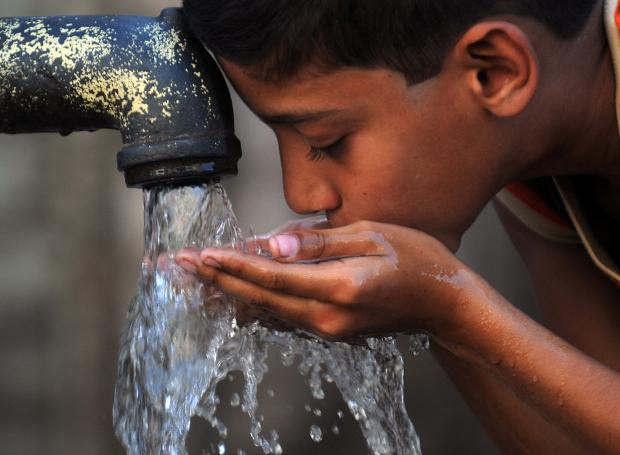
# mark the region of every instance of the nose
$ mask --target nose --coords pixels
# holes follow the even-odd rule
[[[323,163],[308,161],[305,156],[300,159],[282,159],[282,164],[284,195],[288,205],[294,212],[304,215],[320,212],[328,212],[333,211],[340,207],[342,200],[336,185],[329,172],[327,172]]]
[[[287,169],[283,166],[284,195],[288,205],[294,212],[303,215],[311,214],[324,211],[327,212],[336,210],[341,205],[341,199],[339,194],[335,187],[328,179],[326,175],[322,174],[316,170]]]
[[[274,128],[279,148],[283,180],[284,195],[289,208],[300,215],[306,215],[321,212],[330,212],[340,207],[342,200],[333,173],[333,169],[330,170],[329,161],[312,161],[308,159],[309,144],[294,128],[280,126]]]

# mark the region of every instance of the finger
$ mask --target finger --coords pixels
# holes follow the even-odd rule
[[[350,227],[336,229],[301,231],[295,231],[276,235],[270,238],[268,244],[269,250],[273,258],[282,262],[319,261],[350,257],[363,256],[383,255],[394,251],[381,233],[367,231],[357,232]]]
[[[197,274],[197,264],[199,260],[200,256],[200,250],[197,248],[185,248],[180,250],[175,254],[174,259],[177,264],[186,271],[190,273]]]
[[[246,310],[246,314],[253,311],[258,318],[271,324],[278,331],[290,327],[295,327],[317,334],[321,337],[332,340],[348,340],[355,332],[350,316],[356,311],[352,307],[346,308],[316,299],[290,295],[268,289],[228,273],[223,268],[215,268],[205,264],[198,264],[197,273],[223,292],[252,307],[255,310]],[[236,252],[223,251],[227,254],[240,254]],[[278,266],[290,268],[290,265],[278,264]],[[322,264],[312,266],[323,268]],[[359,285],[353,291],[361,289]],[[347,289],[342,285],[339,289]],[[367,267],[361,267],[365,272]]]
[[[290,330],[290,326],[286,325],[283,321],[277,319],[267,309],[249,305],[236,300],[235,305],[236,319],[241,326],[248,324],[256,320],[260,320],[263,325],[276,330]],[[194,264],[200,261],[199,255],[200,251],[195,248],[187,248],[178,251],[175,257],[177,264],[187,271],[194,275],[199,274],[198,266]],[[216,299],[223,299],[224,295],[221,290],[216,287],[211,282],[209,294]]]
[[[309,330],[313,329],[315,316],[330,305],[318,301],[286,295],[266,289],[220,270],[207,266],[198,267],[200,275],[227,294],[235,297],[247,305],[266,311],[285,323]]]
[[[183,250],[178,253],[176,259],[180,266],[192,273],[199,273],[203,266],[221,269],[228,273],[265,288],[291,295],[349,306],[356,304],[371,291],[381,273],[384,262],[378,254],[312,263],[281,263],[258,256],[246,254],[235,250],[205,249],[198,255],[195,250]]]
[[[192,257],[193,264],[199,274],[203,265],[221,269],[227,273],[266,289],[300,297],[335,303],[353,303],[357,294],[362,290],[355,274],[362,265],[367,269],[374,264],[360,264],[354,261],[343,262],[339,261],[310,264],[285,264],[257,256],[244,254],[237,251],[225,250],[204,250],[200,255],[200,262],[196,262],[196,256]]]

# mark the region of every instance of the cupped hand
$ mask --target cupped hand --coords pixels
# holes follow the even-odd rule
[[[348,339],[360,336],[380,335],[417,330],[426,330],[430,332],[453,317],[455,300],[469,273],[464,265],[439,241],[419,231],[399,226],[368,222],[359,222],[348,226],[332,229],[294,230],[258,239],[259,246],[271,253],[272,259],[231,249],[182,250],[175,255],[179,265],[207,280],[253,309],[260,318],[278,321],[314,333],[325,339]]]

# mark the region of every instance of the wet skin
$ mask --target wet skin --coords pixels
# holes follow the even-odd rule
[[[484,22],[469,29],[447,58],[441,75],[411,87],[400,74],[381,69],[340,69],[326,73],[309,66],[298,77],[279,82],[258,80],[250,69],[219,59],[226,73],[250,108],[273,128],[279,143],[287,202],[298,214],[325,212],[331,228],[290,228],[259,242],[276,260],[224,249],[178,252],[178,263],[237,297],[259,318],[279,320],[332,339],[424,329],[433,336],[436,354],[500,445],[513,452],[516,447],[536,453],[615,453],[620,444],[620,375],[620,360],[618,328],[594,324],[587,329],[608,335],[595,347],[574,336],[584,319],[549,324],[554,333],[521,313],[453,255],[461,236],[487,202],[505,183],[523,178],[547,175],[590,174],[616,188],[620,171],[620,148],[613,101],[613,74],[599,21],[594,18],[577,42],[561,42],[537,24],[512,18],[510,22]],[[566,278],[588,288],[588,311],[602,315],[601,320],[620,322],[617,305],[620,293],[608,283],[596,281],[596,272],[580,253],[559,251],[555,246],[541,245],[506,214],[503,219],[532,270],[542,277],[555,266],[548,258],[567,262]],[[552,279],[540,280],[541,303],[551,308],[575,295],[555,289]],[[581,71],[566,73],[562,68],[579,63]],[[618,192],[604,196],[617,201]],[[546,256],[527,252],[547,250]]]

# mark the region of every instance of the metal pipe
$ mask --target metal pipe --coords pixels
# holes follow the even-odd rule
[[[76,131],[94,131],[102,128],[119,130],[125,147],[118,153],[118,167],[125,175],[127,186],[178,185],[204,182],[226,174],[236,174],[242,147],[234,134],[232,106],[229,93],[220,71],[206,50],[189,32],[180,9],[165,9],[159,17],[112,16],[17,17],[0,19],[0,133],[57,132],[64,135]]]

